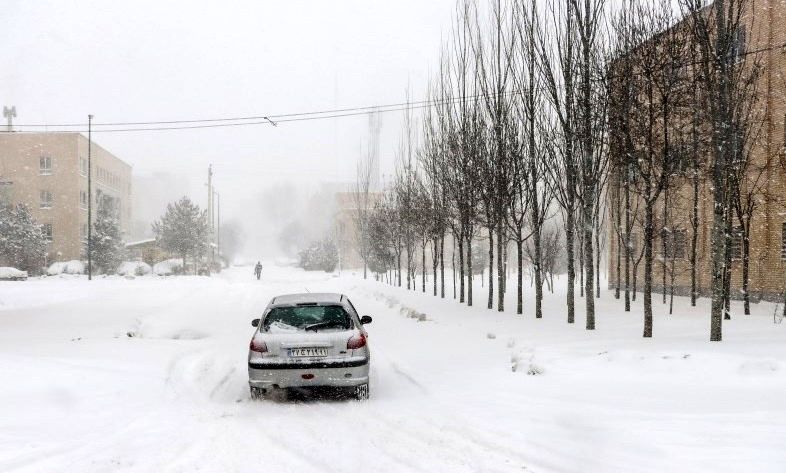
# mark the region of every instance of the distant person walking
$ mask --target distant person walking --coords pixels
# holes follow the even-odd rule
[[[254,268],[254,272],[256,276],[257,280],[260,280],[263,266],[262,267],[261,262],[258,261]]]

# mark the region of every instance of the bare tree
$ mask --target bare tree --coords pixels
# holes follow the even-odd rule
[[[690,17],[689,25],[697,50],[698,73],[697,80],[701,82],[702,102],[707,108],[708,126],[712,133],[711,160],[709,165],[713,198],[713,219],[711,235],[711,252],[712,264],[711,293],[712,297],[710,335],[710,341],[721,341],[724,303],[727,235],[729,228],[729,178],[734,156],[738,151],[739,144],[735,127],[735,116],[745,98],[738,93],[752,70],[746,67],[747,55],[741,45],[746,30],[743,18],[747,16],[752,22],[755,15],[746,7],[753,5],[745,0],[717,0],[706,9],[703,0],[680,0],[681,5]]]
[[[575,111],[576,64],[577,58],[575,30],[576,26],[575,9],[563,2],[555,0],[547,0],[545,5],[546,13],[546,22],[543,27],[536,30],[538,34],[536,45],[538,64],[543,81],[543,89],[550,106],[550,120],[544,122],[544,133],[556,146],[546,155],[548,162],[546,168],[550,187],[561,208],[565,222],[565,249],[567,253],[567,323],[575,323],[575,260],[574,253],[578,182],[578,165],[575,152],[577,137],[576,131],[577,123]]]

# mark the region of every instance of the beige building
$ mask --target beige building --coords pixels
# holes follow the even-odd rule
[[[738,35],[742,51],[759,54],[762,68],[758,86],[761,131],[751,150],[751,172],[762,173],[758,179],[750,174],[743,186],[745,192],[755,178],[764,183],[756,195],[750,234],[749,293],[752,299],[782,300],[786,287],[786,45],[786,3],[776,0],[750,0],[747,5],[748,10],[743,19],[744,29]],[[659,218],[664,208],[663,194],[655,205],[654,240],[653,291],[663,291],[664,273],[668,290],[673,270],[676,293],[686,295],[691,291],[690,251],[693,231],[691,221],[693,190],[690,176],[679,176],[667,203],[671,221],[667,223],[674,242],[663,245],[661,228],[665,225]],[[713,216],[711,181],[709,174],[700,176],[697,242],[697,293],[708,296],[711,282],[711,231]],[[738,219],[734,215],[731,246],[732,263],[731,294],[738,299],[742,293],[742,242]],[[616,227],[612,223],[610,227],[609,264],[609,286],[616,287],[618,255],[626,253]],[[642,211],[643,205],[639,205],[631,235],[631,251],[633,260],[640,259],[643,246]],[[612,188],[607,202],[612,211],[611,219],[615,219],[613,208],[621,190]],[[642,290],[644,265],[643,260],[637,267],[638,290]],[[620,272],[620,285],[624,287],[624,265]],[[618,177],[613,175],[608,182],[617,182]],[[674,270],[669,264],[674,259]]]
[[[22,133],[6,132],[0,135],[0,199],[9,203],[23,203],[27,205],[36,221],[44,225],[44,230],[50,240],[47,253],[47,262],[77,259],[82,258],[84,245],[87,237],[88,220],[88,139],[79,133]],[[91,147],[93,215],[95,221],[98,206],[109,204],[116,209],[123,234],[128,234],[131,212],[131,166],[93,142]]]
[[[358,248],[358,232],[356,223],[358,218],[358,206],[360,197],[354,192],[337,192],[335,195],[335,204],[336,208],[334,216],[336,243],[339,254],[341,269],[362,269],[364,265],[361,255]],[[380,199],[383,194],[376,192],[369,192],[367,206],[369,213],[373,210],[374,206]]]

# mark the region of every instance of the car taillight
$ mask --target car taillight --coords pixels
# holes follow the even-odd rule
[[[348,340],[347,345],[347,349],[358,349],[366,345],[366,338],[364,334],[360,333],[361,334],[354,335]]]
[[[252,337],[249,347],[250,351],[259,352],[257,353],[268,352],[266,344],[262,341],[259,341],[253,338]]]

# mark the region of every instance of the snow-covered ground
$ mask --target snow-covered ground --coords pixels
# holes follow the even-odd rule
[[[566,324],[562,294],[546,294],[544,319],[533,319],[530,292],[524,316],[485,310],[486,295],[477,281],[474,309],[346,274],[340,277],[265,264],[262,281],[254,280],[251,267],[233,268],[216,277],[98,278],[91,282],[77,275],[0,284],[0,472],[332,472],[694,472],[786,472],[786,324],[773,324],[773,305],[755,305],[753,316],[738,316],[725,323],[723,343],[709,343],[706,303],[692,312],[685,300],[678,300],[674,315],[657,314],[654,339],[642,340],[640,306],[627,314],[607,290],[598,304],[597,331],[585,332],[581,312],[574,327]],[[254,319],[274,294],[306,291],[340,291],[349,295],[361,313],[375,316],[368,329],[373,354],[371,400],[367,402],[306,398],[295,402],[249,401],[245,357]]]

